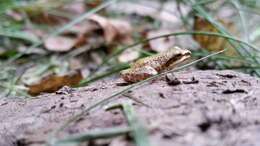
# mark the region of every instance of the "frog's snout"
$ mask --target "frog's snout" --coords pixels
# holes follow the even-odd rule
[[[192,51],[186,50],[184,52],[183,51],[181,56],[183,57],[180,58],[180,62],[185,60],[191,57],[192,53],[190,52]]]
[[[191,52],[190,50],[185,50],[187,51],[183,52],[183,56],[189,56],[190,57],[192,53]]]

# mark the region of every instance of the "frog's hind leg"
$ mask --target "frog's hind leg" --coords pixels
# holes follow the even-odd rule
[[[131,83],[142,81],[140,80],[144,80],[154,75],[158,74],[158,73],[153,67],[149,66],[144,66],[140,68],[134,68],[125,70],[121,72],[121,75],[123,79],[127,82],[133,82]]]

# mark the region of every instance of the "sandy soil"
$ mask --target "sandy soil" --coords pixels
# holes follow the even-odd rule
[[[149,131],[149,138],[152,146],[158,146],[241,146],[260,146],[260,80],[241,73],[230,71],[195,71],[193,72],[181,72],[175,73],[175,78],[168,74],[168,79],[163,77],[148,83],[141,87],[118,97],[111,101],[106,106],[131,100],[135,103],[134,108],[138,117]],[[77,113],[110,95],[127,87],[128,86],[119,86],[121,79],[113,79],[98,82],[86,87],[78,89],[63,88],[59,92],[52,94],[45,94],[33,99],[0,99],[0,146],[29,146],[44,145],[49,137],[50,133],[64,123],[68,118]],[[127,122],[125,117],[121,110],[107,110],[99,107],[89,113],[76,122],[58,134],[59,137],[77,134],[95,129],[122,126],[127,126]],[[83,144],[93,146],[97,145],[120,146],[135,145],[129,133],[105,140],[97,140]]]

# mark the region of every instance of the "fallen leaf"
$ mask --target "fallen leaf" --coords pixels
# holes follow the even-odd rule
[[[107,44],[111,44],[115,39],[117,34],[116,29],[111,23],[109,20],[104,17],[97,15],[91,15],[93,16],[89,17],[89,20],[93,22],[94,23],[95,23],[101,27],[103,31],[105,40]]]
[[[73,48],[78,48],[87,45],[91,46],[94,48],[98,47],[102,44],[111,47],[107,47],[108,49],[113,48],[117,45],[129,45],[134,43],[132,36],[133,29],[129,22],[124,20],[110,19],[104,17],[96,14],[90,16],[87,20],[75,25],[64,32],[62,35],[48,38],[44,43],[46,49],[52,51],[59,52],[63,52],[71,50]],[[121,57],[118,59],[124,62],[133,61],[139,57],[139,51],[137,51],[135,46],[132,53],[127,52],[122,54],[131,54],[122,56],[128,56],[124,59]],[[111,52],[114,50],[107,50],[107,52]]]
[[[124,21],[118,20],[111,20],[111,22],[116,29],[117,31],[117,35],[116,40],[122,44],[126,45],[130,45],[134,43],[134,41],[131,35],[132,31],[132,28],[130,24]],[[121,63],[125,63],[133,61],[139,58],[140,54],[138,50],[140,50],[141,46],[142,45],[139,45],[128,49],[121,53],[118,57],[118,61]]]
[[[225,51],[225,55],[230,56],[236,56],[238,55],[236,50],[232,47],[226,39],[221,37],[204,35],[193,35],[194,40],[198,42],[203,49],[207,49],[209,51],[217,52],[226,48],[227,48],[227,51]],[[209,22],[202,18],[196,16],[194,21],[194,25],[193,27],[194,31],[213,32],[218,33],[219,31]],[[234,24],[226,21],[224,20],[219,19],[218,21],[230,31],[233,32],[235,32]]]
[[[164,52],[169,49],[175,45],[175,41],[174,37],[164,37],[162,38],[161,38],[149,41],[149,49],[150,49],[156,52]],[[156,31],[151,31],[147,33],[147,37],[148,39],[151,38],[164,35],[164,34],[168,34],[172,32],[168,30],[158,30]]]
[[[123,20],[111,19],[106,18],[99,15],[93,15],[88,19],[92,22],[98,25],[102,29],[105,40],[107,44],[107,45],[116,44],[127,44],[133,43],[132,35],[133,29],[132,31],[132,27],[129,22]]]
[[[100,30],[100,26],[99,26],[95,23],[94,23],[86,20],[79,23],[67,29],[62,35],[69,36],[73,37],[75,39],[75,43],[74,47],[77,48],[81,47],[85,45],[89,45],[93,47],[93,48],[97,48],[94,46],[99,46],[102,44],[104,44],[104,40],[100,42],[99,39],[100,37],[104,37],[103,36],[99,36],[99,33],[97,37],[96,33]],[[93,41],[90,41],[94,39],[94,43]]]
[[[44,41],[44,45],[47,50],[58,52],[65,52],[70,50],[75,46],[76,42],[76,40],[68,37],[62,36],[52,36],[54,37],[50,37]]]
[[[87,34],[85,33],[89,34],[96,30],[100,28],[101,27],[96,24],[93,24],[93,22],[90,22],[86,20],[74,25],[66,30],[64,33],[65,34],[71,34],[76,35]]]
[[[128,22],[123,20],[109,19],[106,18],[98,15],[93,15],[88,19],[92,22],[95,23],[100,26],[100,27],[103,31],[104,38],[107,45],[121,44],[128,45],[135,43],[132,37],[132,31],[133,31],[131,26]],[[136,59],[140,56],[139,55],[138,47],[134,47],[125,51],[118,57],[118,61],[123,63],[135,60]],[[107,51],[110,52],[112,51]]]
[[[102,0],[92,0],[90,1],[84,1],[88,7],[93,8],[94,8],[102,4]]]
[[[30,15],[28,15],[31,21],[35,23],[48,25],[52,26],[64,24],[68,22],[68,18],[54,15],[50,14],[46,12],[38,12],[34,13],[35,12],[28,12],[26,13]],[[32,13],[33,13],[36,15],[29,14]]]
[[[28,93],[33,96],[39,95],[41,93],[45,92],[50,93],[54,92],[58,90],[64,86],[74,86],[78,84],[83,78],[83,77],[80,71],[78,70],[71,73],[61,76],[53,74],[50,75],[44,78],[38,83],[31,85],[27,85],[28,89],[29,87]]]
[[[124,39],[127,38],[131,37],[131,35],[133,31],[132,26],[126,21],[113,19],[111,20],[110,21],[110,22],[115,29],[117,33],[117,40],[118,38],[120,42],[124,43]],[[126,43],[128,43],[127,41]]]
[[[122,54],[118,56],[118,61],[121,63],[125,63],[133,61],[137,59],[138,57],[139,59],[140,54],[138,50],[132,49],[127,49],[129,50],[125,50],[125,51],[121,53]]]
[[[120,43],[120,44],[129,45],[133,44],[134,42],[133,38],[132,38],[131,34],[133,30],[131,26],[128,22],[120,20],[111,20],[111,23],[115,28],[117,32],[116,41]],[[121,53],[118,57],[118,61],[122,63],[125,63],[133,61],[139,58],[140,54],[138,50],[143,46],[139,45],[134,47],[133,47]]]

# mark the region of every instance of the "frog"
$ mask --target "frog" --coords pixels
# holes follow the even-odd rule
[[[142,58],[131,64],[130,63],[130,68],[120,71],[120,75],[123,79],[125,81],[129,83],[135,83],[141,81],[158,74],[168,70],[170,70],[174,68],[178,65],[182,63],[191,57],[191,51],[187,49],[175,46],[163,52],[150,56]]]

